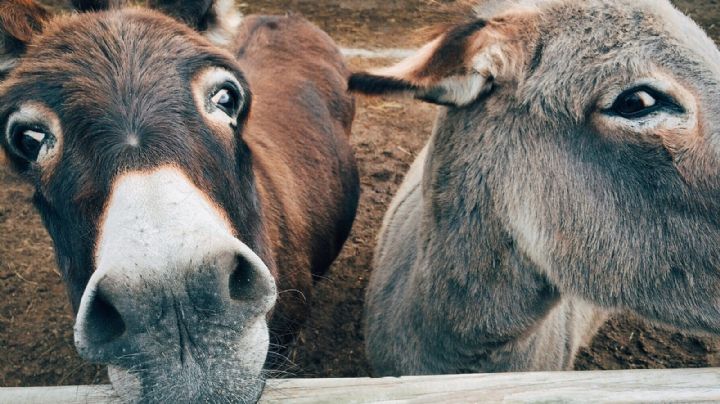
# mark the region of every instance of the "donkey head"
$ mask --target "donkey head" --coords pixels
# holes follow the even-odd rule
[[[193,401],[249,401],[257,398],[264,384],[261,375],[268,348],[266,317],[275,303],[276,292],[263,231],[250,151],[243,140],[243,127],[251,105],[251,92],[234,58],[183,24],[154,11],[138,9],[81,13],[48,19],[31,0],[14,0],[2,6],[11,8],[14,18],[0,18],[0,33],[5,37],[4,65],[10,72],[0,86],[0,129],[3,149],[12,165],[35,185],[35,203],[55,244],[57,256],[76,313],[75,342],[80,355],[89,360],[110,365],[110,375],[117,392],[129,400],[169,401],[175,398]],[[97,9],[108,3],[82,3],[83,7]],[[210,5],[199,12],[210,13],[214,8]],[[184,19],[181,7],[174,17]]]
[[[585,299],[603,307],[631,309],[647,318],[688,329],[720,333],[720,51],[698,26],[665,1],[647,0],[507,0],[484,2],[469,13],[470,21],[448,28],[413,56],[390,68],[353,75],[350,88],[370,94],[403,94],[447,106],[441,110],[425,167],[426,203],[436,222],[454,224],[464,216],[490,211],[513,247],[563,293]]]

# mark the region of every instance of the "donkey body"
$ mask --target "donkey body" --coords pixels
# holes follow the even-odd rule
[[[332,39],[300,17],[247,17],[241,21],[228,2],[149,2],[166,15],[149,9],[102,10],[115,2],[77,2],[78,7],[94,11],[50,18],[29,0],[16,0],[9,5],[20,18],[2,20],[0,34],[5,36],[6,80],[0,84],[0,121],[3,148],[14,167],[36,185],[35,202],[55,243],[57,258],[76,313],[75,340],[79,353],[88,360],[109,365],[111,381],[123,400],[149,402],[245,402],[257,400],[262,390],[270,341],[286,342],[305,318],[315,274],[322,274],[338,254],[354,219],[359,190],[356,166],[348,142],[355,101],[346,93],[348,72]]]
[[[247,124],[247,143],[253,155],[254,171],[276,269],[284,271],[275,275],[281,294],[270,330],[277,331],[278,342],[288,342],[281,334],[292,336],[305,319],[313,284],[312,275],[323,275],[339,253],[353,223],[359,196],[359,181],[354,158],[348,142],[355,110],[353,99],[347,95],[345,81],[349,74],[339,51],[330,37],[301,17],[248,16],[244,20],[232,50],[255,96],[251,118]]]
[[[395,66],[351,77],[350,89],[371,94],[402,94],[442,105],[430,142],[416,159],[384,219],[366,299],[365,323],[367,355],[377,375],[571,369],[577,349],[590,339],[610,311],[628,309],[648,319],[689,331],[720,333],[720,119],[720,53],[710,39],[690,20],[665,1],[588,0],[482,1],[466,14],[467,20],[449,28],[408,59]]]

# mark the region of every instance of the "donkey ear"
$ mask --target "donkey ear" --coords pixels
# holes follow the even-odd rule
[[[0,3],[0,79],[7,75],[14,66],[18,58],[24,53],[28,43],[32,40],[33,37],[41,31],[44,24],[49,18],[49,14],[43,7],[31,0],[2,0]]]
[[[231,43],[235,36],[242,20],[242,16],[234,0],[148,0],[148,6],[185,23],[196,30],[204,34],[210,41],[219,46],[225,46]]]
[[[413,55],[393,66],[351,75],[349,82],[349,90],[370,95],[400,95],[409,96],[432,103],[451,106],[464,106],[470,104],[491,89],[495,81],[511,79],[520,72],[526,61],[528,35],[532,30],[527,21],[527,16],[508,15],[487,21],[479,19],[451,27],[421,48]]]
[[[103,11],[103,10],[114,9],[120,8],[127,4],[127,0],[72,0],[72,5],[75,10],[82,12]]]

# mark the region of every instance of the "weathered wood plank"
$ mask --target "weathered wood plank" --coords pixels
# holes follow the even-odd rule
[[[50,403],[57,404],[103,403],[110,403],[118,401],[117,400],[110,385],[97,385],[95,386],[70,386],[48,387],[10,388],[0,388],[0,404]]]
[[[580,402],[720,402],[720,369],[680,369],[676,370],[595,371],[585,372],[548,372],[435,376],[371,379],[367,378],[331,379],[286,379],[269,381],[261,402],[266,403],[391,403],[403,402],[424,403],[450,402],[461,403],[488,402]],[[112,402],[114,397],[110,386],[69,386],[63,387],[19,388],[0,388],[0,403],[40,403],[44,402],[64,404]]]
[[[290,402],[297,403],[354,403],[375,402],[386,403],[399,401],[421,403],[456,402],[460,403],[505,401],[512,402],[623,402],[674,401],[678,402],[699,401],[720,401],[720,369],[685,369],[681,370],[661,370],[589,372],[551,372],[467,375],[370,379],[335,379],[279,380],[269,383],[262,401],[268,403]]]

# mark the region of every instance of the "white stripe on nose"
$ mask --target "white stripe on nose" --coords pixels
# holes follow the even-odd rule
[[[229,221],[187,177],[174,167],[164,167],[151,172],[131,172],[117,179],[105,211],[104,220],[100,225],[95,259],[96,269],[100,271],[109,267],[123,267],[127,269],[138,267],[148,270],[174,267],[199,258],[213,244],[234,238]]]

